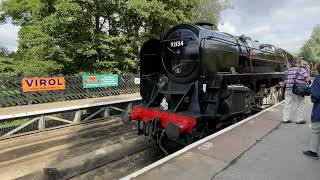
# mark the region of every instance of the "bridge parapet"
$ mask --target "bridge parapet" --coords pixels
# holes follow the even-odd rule
[[[42,132],[53,129],[79,125],[95,121],[107,120],[111,115],[117,115],[127,113],[133,103],[138,103],[141,99],[139,93],[134,93],[132,94],[127,94],[95,98],[49,103],[10,107],[0,108],[0,140],[24,135],[33,133]]]

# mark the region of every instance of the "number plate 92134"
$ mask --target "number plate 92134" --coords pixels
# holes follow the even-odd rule
[[[184,41],[180,40],[182,41],[176,41],[170,42],[170,47],[180,47],[184,46]]]

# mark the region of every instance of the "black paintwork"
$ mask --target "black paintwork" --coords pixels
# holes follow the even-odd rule
[[[284,76],[284,72],[290,66],[289,61],[292,61],[292,56],[284,50],[268,44],[262,44],[252,40],[244,36],[237,37],[226,33],[216,32],[198,25],[182,24],[172,28],[165,36],[162,40],[158,40],[152,39],[146,42],[141,49],[140,58],[141,80],[140,91],[144,101],[143,106],[150,108],[160,108],[160,104],[164,97],[168,100],[169,107],[168,111],[174,113],[180,113],[193,116],[197,118],[198,124],[211,129],[225,119],[240,113],[247,113],[254,107],[259,106],[259,99],[263,98],[257,94],[263,88],[269,88],[276,85],[281,82]]]

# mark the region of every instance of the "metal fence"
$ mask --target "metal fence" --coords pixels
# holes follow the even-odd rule
[[[134,78],[138,77],[138,75],[130,74],[125,75],[120,75],[118,81],[118,86],[111,87],[89,88],[83,88],[82,75],[76,75],[64,76],[65,80],[65,90],[46,91],[34,92],[23,93],[22,89],[21,80],[25,77],[6,77],[0,78],[0,107],[16,106],[23,105],[43,103],[71,100],[91,98],[98,97],[110,96],[122,94],[127,94],[139,92],[139,85],[134,83]]]

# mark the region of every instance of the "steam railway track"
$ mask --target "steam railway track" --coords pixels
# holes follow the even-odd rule
[[[145,142],[145,138],[143,143],[138,141],[137,140],[135,146],[127,144],[127,147],[122,147],[122,151],[114,150],[115,155],[110,155],[105,159],[97,162],[89,168],[84,167],[75,174],[64,176],[73,180],[92,179],[98,180],[107,179],[118,179],[134,172],[164,157],[165,156],[158,146],[156,146],[151,143]],[[182,148],[184,147],[181,144],[172,142],[169,145],[170,154]],[[227,124],[218,130],[221,130],[231,125],[244,119],[250,115],[246,115],[236,121],[231,121],[234,123]]]
[[[59,172],[57,175],[63,174],[67,178],[80,174],[109,163],[115,161],[123,156],[128,156],[136,152],[142,151],[151,147],[151,143],[145,142],[143,137],[138,137],[136,133],[136,129],[134,124],[124,125],[118,117],[107,121],[103,121],[78,127],[66,128],[59,130],[55,130],[48,133],[30,135],[0,142],[0,179],[40,179],[47,178],[47,175],[53,175],[51,179],[57,176],[53,173]]]
[[[75,180],[82,179],[118,179],[131,173],[139,169],[160,159],[164,156],[160,150],[151,143],[140,143],[133,145],[129,145],[126,147],[122,147],[120,151],[115,151],[105,158],[94,162],[92,165],[87,167],[85,166],[75,173],[64,176],[65,179],[71,179]]]
[[[44,135],[36,134],[11,140],[5,140],[0,143],[0,179],[71,179],[75,180],[80,179],[118,179],[146,166],[164,157],[159,147],[155,146],[152,142],[148,141],[142,136],[138,136],[135,123],[124,125],[119,118],[116,118],[108,120],[86,125],[81,125],[84,127],[73,127],[52,131]],[[171,153],[184,147],[178,144],[169,144]]]

